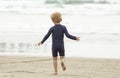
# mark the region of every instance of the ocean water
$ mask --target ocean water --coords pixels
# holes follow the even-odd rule
[[[54,11],[60,11],[64,13],[65,14],[73,14],[90,15],[119,15],[120,13],[120,0],[84,0],[86,1],[82,0],[73,0],[71,3],[69,0],[66,0],[69,1],[68,5],[65,0],[56,0],[58,1],[51,0],[0,0],[0,12],[10,12],[20,14],[48,14]],[[74,3],[76,2],[74,1],[82,1],[78,3],[78,2]],[[51,1],[51,3],[49,2]]]
[[[55,11],[60,11],[63,15],[63,19],[62,24],[66,26],[71,34],[82,37],[81,38],[79,42],[68,39],[65,36],[65,43],[66,57],[80,57],[101,58],[120,58],[120,0],[106,0],[107,3],[100,3],[99,0],[92,0],[95,1],[91,3],[73,4],[66,4],[62,1],[58,4],[59,3],[49,4],[45,3],[45,0],[0,0],[0,51],[0,55],[15,55],[36,56],[51,56],[51,37],[41,46],[37,46],[37,43],[42,40],[42,39],[47,32],[50,27],[54,25],[53,24],[50,19],[50,14]]]

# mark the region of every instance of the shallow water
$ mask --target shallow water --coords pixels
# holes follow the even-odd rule
[[[68,39],[65,36],[65,44],[66,56],[69,57],[73,56],[76,57],[83,57],[100,58],[120,58],[120,52],[119,54],[120,48],[120,36],[118,33],[117,35],[111,34],[86,34],[74,33],[72,34],[79,35],[80,35],[81,39],[81,41],[79,42]],[[37,46],[37,43],[41,40],[44,35],[39,33],[5,33],[3,36],[1,33],[0,51],[0,55],[16,55],[35,56],[51,56],[51,37],[41,46]]]

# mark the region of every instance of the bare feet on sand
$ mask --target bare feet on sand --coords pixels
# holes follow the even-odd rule
[[[61,62],[61,65],[64,72],[66,70],[66,66],[65,66],[64,62]]]
[[[57,72],[56,72],[52,75],[57,75]]]

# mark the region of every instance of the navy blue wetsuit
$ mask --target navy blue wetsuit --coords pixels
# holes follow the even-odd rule
[[[64,33],[68,38],[75,40],[76,40],[76,37],[69,34],[66,27],[60,24],[56,25],[50,28],[47,34],[46,34],[41,42],[43,44],[48,38],[52,33],[52,55],[53,57],[57,57],[58,56],[58,52],[60,56],[65,56],[64,43],[64,39],[63,41],[64,37]]]

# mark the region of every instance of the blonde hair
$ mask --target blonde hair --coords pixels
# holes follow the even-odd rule
[[[55,12],[51,14],[51,20],[55,23],[60,23],[62,20],[62,16],[60,12]]]

